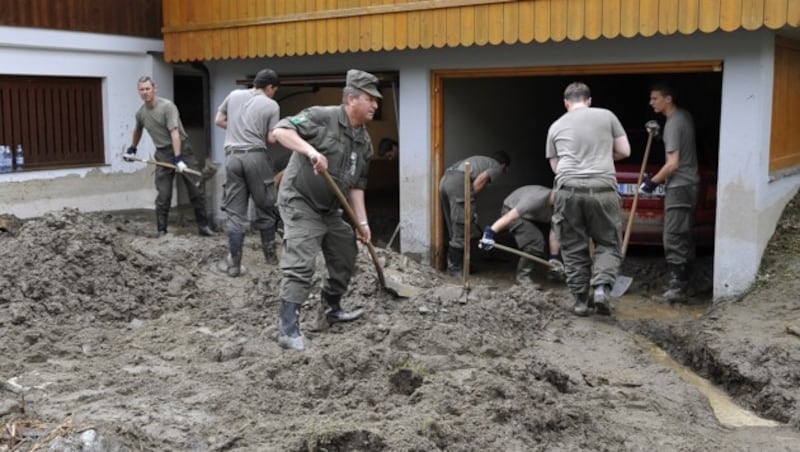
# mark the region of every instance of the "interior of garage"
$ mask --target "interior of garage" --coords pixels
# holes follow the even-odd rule
[[[530,184],[552,186],[554,175],[545,156],[545,145],[548,128],[564,112],[563,91],[572,81],[582,81],[592,89],[592,106],[610,109],[617,115],[627,132],[632,148],[632,157],[617,162],[618,167],[629,167],[638,174],[648,137],[644,123],[655,118],[663,126],[665,118],[654,113],[649,105],[650,87],[659,82],[672,85],[678,104],[692,113],[695,121],[698,157],[702,173],[715,175],[718,159],[722,78],[722,71],[704,70],[699,72],[618,73],[593,74],[588,71],[574,74],[562,73],[543,75],[511,75],[465,77],[463,73],[451,78],[443,77],[442,110],[442,127],[443,169],[464,158],[478,154],[490,155],[494,150],[505,150],[511,157],[511,167],[504,177],[488,186],[478,197],[476,208],[481,226],[491,224],[499,215],[503,199],[517,187]],[[665,159],[663,143],[657,138],[652,142],[647,170],[660,168]],[[439,237],[437,254],[443,257],[446,232],[442,221],[433,233]],[[713,248],[713,206],[710,215],[705,221],[711,222],[712,237],[698,244],[707,250]],[[713,179],[711,193],[699,193],[703,200],[715,201],[717,183]],[[513,239],[506,233],[498,236],[498,240],[514,247]],[[651,248],[658,248],[660,241],[650,241]]]

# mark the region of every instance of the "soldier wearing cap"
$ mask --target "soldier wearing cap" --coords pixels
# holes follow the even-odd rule
[[[275,236],[277,217],[274,207],[276,199],[276,191],[274,182],[273,163],[267,154],[267,143],[275,143],[271,131],[279,120],[280,107],[273,99],[279,87],[278,75],[272,69],[261,69],[253,79],[253,88],[232,90],[218,108],[215,124],[226,130],[224,144],[226,159],[226,176],[222,209],[226,212],[229,243],[229,256],[226,265],[227,274],[232,277],[240,276],[244,235],[249,228],[248,207],[249,199],[252,198],[255,209],[254,227],[259,231],[266,264],[278,265],[275,249]]]
[[[365,125],[372,119],[382,96],[378,89],[378,79],[374,75],[358,70],[348,70],[341,105],[311,107],[294,116],[281,119],[273,131],[273,136],[281,145],[293,151],[279,188],[278,205],[284,224],[284,248],[280,261],[282,276],[280,291],[281,306],[278,323],[277,340],[281,347],[298,350],[305,349],[304,339],[299,326],[300,308],[309,295],[317,254],[321,249],[328,272],[322,284],[321,301],[327,305],[326,318],[329,323],[356,320],[362,313],[361,309],[347,313],[341,307],[341,299],[347,289],[356,264],[357,250],[356,238],[366,243],[372,239],[367,219],[364,192],[366,188],[368,168],[373,155],[372,142]],[[343,219],[342,207],[322,176],[320,171],[328,171],[341,191],[347,196],[366,236],[357,236],[353,227]]]

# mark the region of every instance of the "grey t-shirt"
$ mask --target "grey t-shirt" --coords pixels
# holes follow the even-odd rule
[[[156,147],[163,148],[172,146],[171,130],[178,128],[180,132],[181,141],[185,141],[189,138],[182,125],[178,110],[174,103],[169,100],[163,98],[157,97],[153,108],[148,108],[146,104],[142,105],[135,115],[136,121],[136,129],[140,131],[143,129],[147,131]]]
[[[464,162],[470,162],[470,180],[473,181],[480,174],[485,171],[487,171],[491,182],[494,182],[502,175],[503,171],[502,165],[496,160],[490,157],[482,156],[473,156],[457,162],[447,169],[464,171],[465,167]]]
[[[529,185],[517,188],[505,198],[503,205],[507,210],[516,209],[524,220],[542,223],[550,223],[553,211],[550,201],[551,188],[537,185]]]
[[[231,91],[217,110],[228,117],[228,124],[225,135],[224,146],[226,151],[259,148],[266,148],[266,136],[278,122],[280,109],[276,102],[258,90],[252,89],[240,89]]]
[[[328,163],[328,172],[346,197],[350,189],[366,189],[369,166],[373,155],[372,141],[365,126],[351,127],[349,119],[343,106],[319,106],[309,108],[294,116],[281,119],[275,127],[293,129],[319,152],[326,156]],[[327,185],[322,175],[315,174],[309,159],[293,151],[280,186],[279,203],[283,203],[298,197],[302,198],[314,209],[319,212],[329,212],[339,207],[336,196]]]
[[[546,159],[558,157],[559,161],[555,177],[555,186],[559,188],[576,180],[586,180],[588,186],[617,188],[616,173],[613,156],[613,140],[626,134],[617,117],[609,110],[601,108],[581,107],[564,114],[549,127],[546,145]]]
[[[666,155],[679,150],[679,167],[669,178],[666,183],[666,187],[674,187],[697,184],[699,180],[694,123],[691,114],[685,110],[678,107],[667,119],[663,133],[663,138]]]

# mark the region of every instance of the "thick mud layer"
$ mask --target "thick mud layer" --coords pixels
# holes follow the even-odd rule
[[[246,237],[245,275],[231,279],[217,269],[227,252],[225,236],[198,237],[190,221],[172,217],[171,235],[158,239],[148,236],[153,228],[151,215],[91,214],[67,210],[0,228],[0,383],[0,421],[7,429],[0,437],[0,450],[256,450],[263,451],[600,450],[798,450],[798,337],[786,332],[800,323],[796,299],[797,274],[791,282],[776,273],[744,299],[711,307],[708,278],[698,278],[692,304],[702,314],[653,319],[622,315],[623,305],[651,303],[664,276],[661,256],[631,255],[622,270],[636,279],[620,308],[620,316],[577,318],[570,313],[572,301],[563,286],[541,282],[540,288],[513,286],[513,261],[486,262],[468,286],[393,252],[378,249],[391,280],[419,289],[416,296],[402,300],[377,286],[374,267],[365,249],[359,254],[358,271],[343,302],[345,308],[363,307],[367,313],[355,323],[328,325],[319,321],[319,285],[325,266],[320,258],[312,296],[303,308],[301,324],[308,348],[303,352],[283,351],[275,341],[280,271],[264,263],[256,234]],[[706,398],[674,372],[653,359],[634,333],[647,337],[730,392],[738,402],[783,425],[776,428],[726,428],[716,419]],[[710,259],[701,260],[699,275],[710,275]]]

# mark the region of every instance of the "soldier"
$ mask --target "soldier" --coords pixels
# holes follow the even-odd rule
[[[277,341],[282,347],[298,350],[305,349],[304,339],[299,326],[299,311],[308,296],[314,271],[316,254],[322,250],[327,269],[327,278],[323,281],[321,299],[327,305],[326,316],[329,322],[351,321],[359,317],[363,311],[345,312],[341,306],[341,298],[346,292],[356,264],[357,250],[356,238],[365,243],[371,241],[364,196],[369,165],[373,155],[372,143],[365,124],[372,120],[382,96],[378,89],[378,78],[366,72],[351,69],[347,73],[341,105],[311,107],[294,116],[282,119],[273,131],[274,138],[283,146],[293,151],[279,188],[278,204],[284,224],[284,249],[280,261],[282,276],[280,292],[281,305],[278,323]],[[342,206],[321,175],[320,171],[328,171],[342,192],[347,196],[366,236],[355,236],[353,227],[342,218]]]
[[[686,302],[690,263],[695,257],[695,246],[693,233],[699,181],[694,122],[690,113],[677,105],[672,90],[666,85],[658,85],[653,87],[650,93],[650,105],[656,113],[661,113],[667,118],[663,131],[663,139],[666,155],[666,162],[655,175],[646,179],[642,184],[640,189],[642,193],[651,194],[659,184],[665,183],[663,244],[665,257],[670,273],[668,285],[662,297],[666,302]]]
[[[463,276],[463,269],[465,218],[465,175],[464,170],[466,161],[470,163],[470,178],[471,184],[470,191],[472,211],[471,239],[480,239],[480,230],[477,222],[476,203],[476,196],[489,184],[496,181],[507,169],[510,164],[510,157],[503,151],[496,151],[492,157],[482,156],[473,156],[455,163],[446,170],[440,182],[440,199],[447,229],[449,234],[448,251],[448,272],[456,276]]]
[[[620,246],[621,227],[620,222],[620,196],[618,192],[614,161],[630,156],[630,146],[626,133],[617,117],[610,110],[591,107],[591,94],[588,86],[578,81],[567,86],[564,93],[564,104],[568,111],[549,127],[546,145],[546,155],[555,174],[554,223],[561,244],[568,288],[575,299],[573,311],[577,316],[589,315],[590,300],[594,303],[598,314],[610,315],[609,292],[615,281],[622,258]],[[595,243],[594,257],[589,252],[589,240]]]
[[[175,169],[157,166],[155,170],[155,182],[157,193],[155,204],[156,210],[157,230],[156,237],[161,237],[167,234],[167,222],[172,199],[173,181],[177,171],[185,186],[193,207],[199,234],[203,236],[212,236],[214,232],[209,228],[205,206],[205,195],[202,181],[197,186],[183,171],[188,168],[198,169],[197,162],[180,119],[179,111],[173,102],[157,96],[156,83],[148,76],[139,77],[137,87],[139,95],[144,102],[135,115],[136,122],[131,145],[122,158],[129,161],[135,155],[143,130],[147,130],[156,148],[155,160],[175,165]]]
[[[278,75],[272,69],[263,69],[256,74],[252,89],[238,89],[231,92],[219,107],[215,122],[217,126],[225,129],[226,178],[222,208],[227,214],[227,225],[229,240],[229,263],[226,273],[232,277],[239,276],[241,270],[242,252],[245,233],[249,229],[248,202],[251,197],[255,208],[254,226],[260,233],[263,253],[267,264],[276,265],[275,238],[277,216],[274,208],[276,193],[272,162],[267,155],[267,142],[276,143],[271,133],[279,119],[279,106],[273,99],[279,85]]]
[[[518,248],[532,255],[549,260],[551,267],[547,275],[548,280],[555,281],[564,281],[564,268],[560,256],[560,246],[557,236],[553,227],[548,227],[551,222],[553,211],[552,205],[554,192],[550,188],[536,185],[520,186],[505,198],[501,212],[501,217],[485,229],[479,245],[480,249],[491,250],[494,246],[496,234],[508,228],[515,240]],[[529,259],[521,257],[518,263],[516,274],[516,283],[525,286],[536,286],[531,279],[535,263]],[[548,232],[548,245],[546,254],[544,236],[544,232]]]

